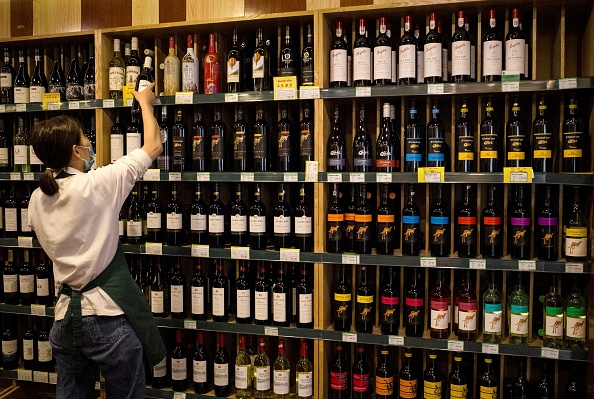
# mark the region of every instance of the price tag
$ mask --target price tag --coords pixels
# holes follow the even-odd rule
[[[577,79],[575,78],[562,78],[564,79],[559,79],[559,89],[573,89],[577,88]]]
[[[49,383],[49,377],[48,372],[34,371],[33,377],[33,381],[35,382],[44,383]]]
[[[365,174],[363,173],[350,173],[350,180],[348,180],[352,183],[361,183],[365,182]]]
[[[11,172],[10,175],[10,180],[21,180],[21,173],[19,172]]]
[[[402,346],[404,345],[404,337],[402,336],[391,336],[393,335],[389,336],[389,345]]]
[[[0,113],[5,113],[6,111],[6,106],[4,105],[0,105]]]
[[[194,257],[203,257],[208,258],[209,256],[209,245],[204,245],[192,244],[191,249],[191,256]]]
[[[300,89],[299,94],[299,98],[302,99],[315,99],[320,98],[320,88],[317,86],[311,86],[307,87],[301,86]]]
[[[318,162],[316,161],[307,161],[306,163],[305,180],[309,182],[317,182],[318,180]]]
[[[23,237],[19,236],[17,239],[18,246],[20,247],[29,248],[33,248],[32,237]]]
[[[541,348],[541,357],[545,358],[554,359],[558,359],[559,357],[559,349],[546,348],[542,347],[544,348]]]
[[[60,97],[60,93],[45,93],[43,94],[42,95],[42,109],[57,110],[58,108],[58,104],[61,100]]]
[[[530,167],[520,167],[516,168],[512,167],[504,167],[504,183],[531,183],[534,176],[533,169]]]
[[[448,340],[448,350],[453,351],[464,351],[464,341],[452,340]]]
[[[95,384],[95,390],[99,390],[101,389],[101,385],[100,381],[96,381]]]
[[[35,178],[34,173],[23,173],[23,180],[27,181],[31,181],[35,180]]]
[[[499,345],[497,344],[489,344],[483,343],[482,346],[482,353],[491,354],[499,354]]]
[[[16,112],[26,112],[27,110],[27,104],[16,104]]]
[[[225,93],[225,102],[238,102],[239,100],[238,93]]]
[[[242,247],[232,246],[231,249],[231,259],[249,260],[250,258],[250,248],[248,247]]]
[[[343,254],[342,257],[342,263],[345,264],[359,264],[360,262],[360,255]]]
[[[280,261],[296,262],[300,262],[300,250],[298,249],[280,248]]]
[[[146,254],[153,255],[162,255],[162,243],[155,243],[147,242],[145,245],[145,250]]]
[[[519,82],[502,82],[502,92],[515,92],[519,91],[520,87],[520,86]]]
[[[244,182],[253,182],[254,180],[254,173],[252,172],[242,172],[241,175],[241,181]]]
[[[433,183],[437,183],[444,182],[445,168],[443,167],[426,167],[422,168],[418,168],[418,182]]]
[[[144,175],[143,180],[148,181],[160,181],[160,169],[147,169],[147,170]]]
[[[51,372],[49,374],[49,383],[52,384],[57,384],[57,373]]]
[[[70,101],[68,104],[68,108],[72,110],[80,109],[80,103],[77,101]]]
[[[390,173],[377,173],[376,178],[378,183],[391,183],[392,181],[392,174]]]
[[[420,259],[420,263],[421,267],[431,268],[436,267],[436,258],[434,257],[421,257]]]
[[[174,392],[173,395],[173,399],[185,399],[186,397],[186,393],[184,392]]]
[[[31,315],[38,316],[46,316],[46,309],[45,305],[33,304],[31,306]]]
[[[566,273],[583,273],[583,263],[566,263],[565,267]]]
[[[115,107],[115,101],[112,99],[104,99],[103,102],[103,108],[111,108]]]
[[[193,102],[193,97],[194,93],[192,92],[176,92],[175,97],[175,104],[192,104]]]
[[[532,271],[536,270],[536,261],[526,260],[519,260],[518,263],[518,269],[521,271]]]
[[[133,99],[131,98],[127,98],[125,101],[125,105],[129,107],[131,107],[133,103]]]
[[[169,181],[180,181],[182,180],[182,176],[181,172],[170,172],[169,175]]]
[[[210,181],[210,172],[198,172],[197,175],[197,181],[200,182],[206,182]]]
[[[427,87],[427,94],[444,94],[444,84],[428,84]]]
[[[357,343],[357,334],[355,333],[351,333],[343,332],[342,335],[342,341],[345,342],[353,343]]]
[[[265,327],[264,331],[265,335],[270,336],[278,336],[278,328],[274,327]]]
[[[288,172],[290,173],[284,173],[284,181],[287,182],[298,182],[298,173],[294,173]]]
[[[59,103],[54,103],[52,102],[47,104],[47,109],[50,111],[57,111],[59,108]]]
[[[33,380],[32,375],[32,371],[30,370],[23,370],[19,369],[17,372],[17,378],[18,380],[27,381],[31,381]]]
[[[371,87],[356,87],[356,91],[355,93],[356,97],[371,97]]]
[[[342,181],[342,174],[340,173],[329,173],[328,172],[327,177],[328,182],[333,183],[341,183]]]
[[[470,259],[469,262],[469,268],[472,269],[482,270],[486,269],[486,260],[484,259]]]
[[[191,320],[185,319],[184,322],[184,329],[193,329],[193,330],[197,329],[197,324],[195,320]]]
[[[274,96],[274,100],[292,100],[297,98],[297,80],[296,76],[286,76],[282,77],[273,77]]]

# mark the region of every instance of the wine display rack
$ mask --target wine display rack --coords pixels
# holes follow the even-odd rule
[[[320,172],[313,177],[301,172],[175,172],[153,171],[151,182],[214,182],[309,183],[314,190],[314,240],[314,252],[299,252],[299,262],[314,263],[314,328],[270,327],[209,321],[157,318],[158,325],[163,328],[288,337],[314,340],[314,398],[328,399],[329,366],[335,343],[344,342],[353,360],[355,343],[373,347],[367,357],[373,369],[379,344],[389,346],[393,354],[400,353],[403,346],[424,350],[435,349],[447,352],[449,373],[452,352],[462,350],[468,354],[475,384],[479,360],[486,353],[498,353],[501,357],[498,367],[501,394],[504,377],[511,377],[516,366],[506,369],[503,364],[522,356],[535,364],[554,356],[556,398],[561,398],[561,372],[566,361],[587,361],[591,352],[563,349],[551,354],[535,339],[523,346],[504,343],[489,347],[479,341],[463,342],[452,336],[444,340],[430,338],[427,330],[422,337],[406,337],[402,329],[394,336],[380,334],[376,323],[373,334],[333,331],[330,295],[335,265],[348,263],[353,287],[359,265],[378,266],[375,286],[379,286],[379,271],[386,266],[400,266],[403,274],[411,267],[420,267],[427,271],[438,268],[450,273],[452,287],[456,270],[476,269],[478,274],[492,270],[507,273],[522,270],[530,271],[530,287],[534,287],[535,273],[578,273],[585,279],[591,279],[591,262],[539,261],[534,258],[526,263],[506,257],[499,259],[459,259],[452,250],[447,258],[431,258],[425,249],[421,256],[381,255],[334,254],[325,252],[325,224],[330,184],[370,183],[392,183],[402,207],[406,183],[416,183],[423,187],[420,194],[422,225],[427,226],[431,183],[419,183],[418,173],[326,172],[326,143],[329,135],[333,105],[341,106],[347,145],[347,165],[351,158],[350,148],[356,128],[358,105],[365,104],[368,110],[368,125],[374,144],[379,132],[382,102],[387,101],[397,106],[397,122],[402,126],[407,117],[410,97],[417,100],[421,124],[426,123],[432,100],[439,101],[453,160],[455,146],[453,134],[461,97],[467,97],[474,103],[469,114],[477,132],[487,96],[492,96],[498,104],[497,114],[500,122],[508,118],[512,95],[520,95],[524,110],[530,108],[527,127],[536,114],[535,101],[541,93],[553,100],[549,106],[550,114],[563,115],[567,107],[565,96],[570,90],[578,93],[583,117],[594,133],[594,110],[591,98],[594,91],[594,16],[591,4],[584,1],[561,3],[516,1],[525,17],[531,65],[527,80],[520,81],[515,91],[509,91],[501,82],[491,83],[480,82],[360,88],[329,88],[328,61],[334,21],[344,21],[351,44],[356,20],[362,17],[371,22],[384,15],[392,21],[393,41],[403,32],[403,17],[411,13],[416,21],[425,20],[428,12],[436,12],[445,23],[444,37],[452,31],[454,6],[437,0],[412,8],[405,2],[389,6],[379,5],[347,7],[316,11],[262,15],[257,17],[188,22],[98,30],[91,32],[0,40],[0,44],[31,49],[38,46],[49,48],[69,44],[95,42],[97,100],[53,103],[46,111],[38,104],[0,106],[0,117],[32,113],[54,114],[79,110],[92,111],[96,117],[98,166],[109,164],[110,128],[114,121],[115,111],[126,112],[131,107],[120,100],[109,100],[107,68],[112,52],[114,39],[137,36],[146,48],[154,50],[156,66],[164,60],[168,36],[184,37],[196,33],[201,43],[212,31],[218,35],[219,54],[224,54],[230,31],[235,27],[251,33],[261,26],[279,43],[285,23],[301,29],[308,23],[313,24],[315,53],[314,86],[320,90],[315,98],[276,101],[273,91],[192,95],[192,100],[181,105],[175,96],[159,96],[156,105],[177,106],[189,115],[197,105],[210,110],[216,106],[228,114],[243,103],[260,103],[275,109],[286,103],[292,108],[305,101],[312,102],[315,125],[315,158]],[[446,197],[452,212],[459,197],[455,185],[470,183],[477,186],[477,204],[483,205],[485,184],[503,185],[503,198],[508,199],[513,185],[504,182],[503,173],[453,172],[444,174],[444,185],[451,186],[451,195]],[[583,186],[585,191],[593,186],[592,154],[588,154],[587,173],[534,173],[532,187],[544,184],[558,186],[558,202],[561,210],[566,186]],[[469,10],[473,36],[479,41],[488,21],[489,6],[461,1],[455,7]],[[0,187],[15,181],[38,181],[40,173],[18,173],[0,172]],[[161,246],[163,256],[191,258],[192,246]],[[281,261],[282,251],[250,250],[250,260]],[[30,306],[0,304],[0,313],[32,314]],[[209,257],[233,260],[230,248],[209,248]],[[147,245],[124,244],[125,253],[134,255],[150,253]],[[175,398],[173,391],[147,388],[147,397]],[[495,7],[505,12],[502,32],[508,30],[511,8],[505,4]],[[162,70],[155,68],[156,93],[161,93],[163,85]],[[0,370],[0,378],[21,379],[17,371]],[[0,239],[0,247],[19,247],[18,239]],[[477,45],[477,71],[481,71],[481,46]],[[561,131],[562,116],[554,116],[555,130]],[[45,71],[49,70],[53,60],[45,51]],[[213,396],[188,393],[185,398],[205,398]],[[531,302],[530,313],[540,312],[539,304]],[[46,317],[53,317],[53,307],[44,309]],[[227,262],[227,270],[235,271],[235,262]],[[583,21],[582,10],[589,12],[590,20]],[[398,370],[402,364],[401,354],[394,365]],[[39,248],[38,241],[31,240],[32,248]],[[535,198],[533,194],[530,208],[535,210]],[[592,227],[592,209],[588,209],[590,221]]]

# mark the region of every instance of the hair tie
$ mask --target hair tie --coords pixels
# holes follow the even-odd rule
[[[46,171],[53,172],[54,172],[54,169],[49,167],[46,167]]]

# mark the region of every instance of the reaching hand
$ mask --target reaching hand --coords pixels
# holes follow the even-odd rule
[[[156,98],[155,93],[154,95],[153,89],[156,83],[152,82],[145,89],[140,92],[132,91],[132,93],[136,99],[139,103],[141,107],[146,106],[144,105],[152,106]]]

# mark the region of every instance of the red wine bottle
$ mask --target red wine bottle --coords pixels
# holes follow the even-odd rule
[[[306,200],[306,195],[305,184],[302,182],[300,189],[299,202],[294,211],[294,225],[295,235],[294,239],[295,247],[304,252],[309,252],[313,251],[313,213]]]
[[[368,277],[368,266],[363,265],[361,268],[361,277],[356,292],[356,302],[355,311],[356,315],[355,324],[357,332],[362,333],[371,333],[375,324],[375,289]]]
[[[427,166],[432,167],[446,167],[446,156],[447,146],[445,140],[445,127],[439,116],[440,112],[439,106],[437,100],[433,100],[432,108],[431,112],[432,116],[430,121],[427,125]]]
[[[460,110],[460,118],[456,123],[455,127],[456,141],[456,172],[475,172],[475,150],[474,127],[473,123],[468,117],[468,102],[467,98],[463,98]]]
[[[532,134],[532,154],[533,162],[532,164],[534,172],[548,173],[554,172],[554,168],[556,151],[556,141],[553,136],[553,129],[551,121],[547,114],[547,108],[545,96],[541,94],[538,104],[538,113],[533,123]]]
[[[437,23],[435,13],[431,13],[429,16],[429,30],[424,41],[424,71],[425,83],[442,83],[442,52],[443,40],[441,35],[437,29]]]
[[[377,172],[395,172],[399,171],[399,160],[400,156],[398,143],[396,141],[396,136],[392,130],[390,124],[390,103],[384,103],[382,111],[382,124],[380,130],[380,134],[377,139],[376,152],[376,162],[375,164]],[[371,140],[369,146],[371,149]]]
[[[269,142],[270,134],[270,128],[265,118],[263,109],[260,106],[257,111],[256,122],[254,123],[253,136],[253,146],[254,170],[262,172],[268,171],[271,167]]]
[[[229,368],[230,358],[228,353],[225,348],[225,337],[223,333],[217,333],[217,351],[214,358],[214,388],[215,396],[220,397],[228,397],[230,394],[230,383]]]
[[[334,324],[334,330],[339,331],[350,331],[352,320],[352,291],[351,286],[347,279],[347,269],[345,264],[339,266],[340,271],[338,281],[333,291],[333,302]]]
[[[202,271],[202,262],[201,258],[196,258],[195,261],[194,271],[191,283],[191,312],[193,320],[206,320],[206,291],[205,293],[206,285],[206,279]]]
[[[286,192],[284,183],[279,183],[278,190],[278,201],[274,209],[273,229],[275,250],[279,251],[282,248],[290,248],[292,244],[292,231],[291,220],[292,212],[286,200]]]
[[[418,381],[418,377],[412,362],[412,353],[410,348],[406,348],[404,354],[404,359],[403,364],[399,372],[399,398],[413,398],[415,399],[419,397]]]
[[[289,321],[291,316],[291,290],[289,286],[285,274],[285,270],[283,262],[280,262],[277,269],[277,279],[272,286],[272,316],[273,325],[283,327],[288,327],[290,323]]]
[[[368,33],[365,19],[358,19],[358,35],[353,44],[353,86],[371,86],[371,70],[372,55],[371,44],[367,36]]]
[[[344,352],[342,344],[337,344],[335,350],[335,357],[330,366],[330,376],[329,391],[330,399],[348,399],[350,396],[350,372],[348,364],[345,358]]]
[[[352,370],[353,386],[352,390],[353,394],[353,399],[366,399],[370,394],[370,369],[365,357],[365,349],[360,345],[357,349],[357,357],[353,365]]]
[[[457,16],[456,29],[452,38],[452,82],[469,82],[471,77],[471,39],[470,34],[465,27],[465,15],[464,11],[458,11]]]
[[[417,38],[414,36],[411,16],[408,14],[405,18],[404,33],[400,39],[398,49],[398,80],[400,85],[408,85],[417,83],[416,75],[417,71],[417,57],[416,53],[417,43]]]
[[[211,161],[210,170],[213,172],[221,172],[226,171],[227,167],[226,160],[226,125],[222,120],[221,111],[215,111],[215,119],[210,128],[210,144],[211,148],[210,155]]]
[[[300,123],[300,144],[299,148],[300,158],[300,172],[306,172],[306,166],[308,161],[312,161],[314,157],[313,153],[314,147],[314,122],[311,118],[310,113],[310,106],[306,104],[303,111],[303,118]]]
[[[482,52],[483,56],[482,66],[483,82],[493,82],[501,80],[503,55],[503,42],[501,34],[497,28],[496,30],[496,11],[492,9],[489,12],[489,27],[482,36]]]
[[[205,348],[203,340],[204,340],[202,331],[196,331],[196,345],[193,357],[193,389],[196,394],[203,394],[209,391],[208,372],[207,373],[208,363],[208,353]]]
[[[329,206],[327,212],[327,219],[326,228],[327,232],[326,243],[326,251],[332,253],[340,253],[343,249],[343,238],[345,235],[345,228],[344,224],[345,218],[345,213],[339,201],[339,197],[338,184],[334,183],[332,190],[332,194]]]
[[[477,338],[478,331],[477,294],[472,283],[470,276],[470,271],[466,270],[462,286],[458,294],[459,301],[458,306],[458,329],[457,331],[458,339],[464,341],[473,341]]]
[[[390,266],[390,267],[385,268],[384,275],[380,289],[380,310],[379,314],[381,319],[381,326],[382,334],[389,335],[397,335],[399,326],[400,314],[399,287],[394,278],[395,272],[395,268]]]
[[[254,284],[254,317],[256,325],[269,325],[271,320],[270,315],[271,311],[270,300],[271,299],[270,292],[271,292],[265,267],[261,263],[258,268],[258,272],[256,280]]]
[[[339,108],[337,104],[334,108],[334,119],[331,132],[327,142],[326,154],[327,160],[327,170],[330,172],[340,172],[346,170],[346,145],[340,119]]]
[[[229,313],[229,291],[228,280],[224,273],[224,266],[223,261],[220,259],[214,261],[215,271],[216,269],[215,277],[212,281],[212,312],[214,321],[224,322],[228,321]]]
[[[370,205],[367,201],[367,188],[366,184],[361,184],[359,188],[359,202],[355,214],[355,227],[354,231],[355,239],[355,251],[359,254],[369,254],[373,245],[373,211]]]
[[[292,170],[293,157],[292,156],[292,145],[294,140],[291,137],[293,129],[292,123],[289,119],[287,109],[283,108],[281,111],[281,117],[277,124],[278,138],[277,159],[278,157],[278,172],[288,172]]]
[[[464,193],[464,199],[457,211],[457,219],[456,223],[457,227],[456,238],[456,245],[459,257],[470,258],[475,258],[477,254],[477,239],[478,231],[476,210],[475,206],[471,203],[471,196],[472,186],[467,183]]]
[[[174,268],[169,280],[169,287],[170,309],[171,317],[181,319],[185,318],[185,309],[186,279],[181,269],[180,259],[179,256],[176,260]]]
[[[260,183],[256,183],[254,194],[254,199],[249,209],[249,225],[250,247],[254,250],[262,250],[266,249],[267,242],[266,229],[266,207],[261,198],[261,190]]]
[[[54,302],[52,294],[52,280],[53,274],[51,269],[49,266],[46,253],[41,249],[39,252],[39,262],[36,269],[36,303],[41,305],[52,306]]]
[[[307,267],[306,263],[301,263],[299,272],[300,276],[300,280],[296,287],[296,303],[293,308],[296,308],[296,327],[301,328],[313,328],[313,321],[314,301],[313,297],[314,293],[314,289],[308,276]]]
[[[220,190],[219,183],[215,183],[213,194],[213,198],[208,211],[209,245],[214,248],[223,248],[225,244],[225,208],[220,198]]]
[[[306,37],[304,41],[304,46],[301,53],[301,86],[312,86],[314,83],[314,55],[313,32],[313,28],[311,23],[307,25]]]
[[[510,216],[508,239],[509,244],[508,246],[510,253],[512,259],[530,259],[531,230],[530,209],[524,205],[524,187],[521,185],[517,185],[513,204]]]
[[[582,119],[579,117],[578,106],[575,94],[571,93],[569,100],[568,110],[564,120],[562,130],[563,134],[562,145],[563,155],[562,172],[584,172],[584,166],[583,158],[584,150],[584,127]]]
[[[373,164],[372,153],[372,142],[367,127],[367,123],[365,113],[365,106],[360,104],[359,113],[359,119],[353,143],[353,170],[356,172],[370,172]]]
[[[511,18],[512,22],[508,33],[505,40],[506,49],[505,50],[505,70],[510,74],[520,74],[520,79],[524,79],[529,72],[525,70],[526,62],[526,57],[529,57],[526,53],[526,36],[524,32],[521,28],[521,17],[519,8],[513,8]]]
[[[236,322],[242,324],[251,324],[252,319],[251,308],[252,287],[247,274],[247,266],[242,262],[239,267],[239,275],[236,282],[236,305],[237,309],[236,318]]]
[[[388,196],[388,184],[383,184],[381,188],[380,206],[376,209],[376,224],[375,228],[376,234],[376,250],[378,254],[393,255],[396,244],[396,240],[395,211],[390,202]]]
[[[183,230],[182,207],[177,197],[177,183],[172,183],[171,199],[167,208],[166,222],[167,238],[167,245],[173,246],[174,245],[183,245]]]
[[[385,17],[380,17],[379,22],[379,34],[376,38],[374,43],[373,66],[374,83],[379,86],[391,84],[391,72],[392,68],[391,61],[392,40],[387,35],[387,26]]]
[[[431,256],[447,257],[449,255],[450,229],[449,211],[446,205],[443,201],[443,197],[442,193],[443,187],[440,183],[435,187],[434,196],[434,201],[430,213],[430,232],[429,236],[430,242],[430,248]]]
[[[551,186],[546,184],[544,200],[537,216],[537,238],[538,242],[537,253],[539,260],[554,261],[558,259],[558,253],[557,249],[558,245],[558,213],[555,207],[551,203]]]
[[[347,56],[347,44],[343,37],[342,21],[336,21],[335,34],[329,56],[330,58],[329,64],[330,74],[329,72],[330,87],[346,87],[348,82],[347,78],[348,73]]]
[[[194,200],[190,208],[190,226],[191,240],[192,244],[207,244],[209,240],[208,235],[208,218],[206,205],[202,199],[201,183],[196,183],[196,188]]]
[[[430,315],[429,319],[430,327],[430,334],[431,338],[442,339],[446,339],[449,335],[451,320],[450,304],[451,300],[451,291],[446,283],[442,270],[438,269],[435,283],[430,293]]]
[[[181,392],[185,391],[188,387],[187,368],[188,360],[186,351],[183,342],[183,330],[176,330],[176,343],[171,355],[171,372],[172,388],[174,391]]]
[[[520,109],[519,98],[515,97],[512,106],[512,113],[506,125],[506,134],[507,140],[506,144],[507,156],[507,160],[506,165],[509,167],[520,167],[529,166],[530,162],[529,158],[530,154],[529,143],[529,139],[526,135],[524,125],[524,123],[520,117]]]
[[[389,352],[387,346],[381,346],[380,355],[378,359],[378,365],[375,371],[375,399],[389,399],[393,398],[394,392],[394,371],[389,362]]]
[[[172,155],[172,163],[171,170],[175,172],[182,172],[186,171],[187,165],[187,148],[186,143],[188,139],[188,130],[183,120],[183,115],[182,110],[178,110],[176,114],[176,120],[172,127],[172,144],[173,148]]]
[[[499,124],[493,116],[494,111],[492,98],[488,96],[485,110],[486,114],[485,118],[482,120],[480,128],[480,149],[479,154],[480,164],[480,172],[500,172],[504,164],[503,155],[503,138],[500,136],[502,132]]]
[[[234,166],[233,164],[234,171],[240,172],[244,172],[248,170],[248,151],[247,153],[248,145],[248,125],[244,118],[244,114],[243,109],[239,108],[237,112],[237,118],[234,124],[233,156]]]
[[[192,135],[193,135],[191,152],[192,156],[192,170],[198,172],[203,172],[207,170],[207,157],[206,153],[207,145],[206,138],[207,140],[207,127],[203,120],[203,113],[199,109],[196,113],[195,121],[192,127]]]
[[[500,209],[496,204],[495,199],[495,193],[496,187],[493,185],[489,185],[488,192],[488,203],[483,209],[481,223],[481,253],[482,257],[497,259],[502,256],[503,248],[503,234],[502,213]]]
[[[421,237],[420,226],[421,222],[420,211],[415,202],[415,184],[410,184],[407,191],[408,195],[407,202],[402,211],[402,231],[403,235],[402,240],[402,250],[404,255],[413,256],[418,256],[421,248]]]

